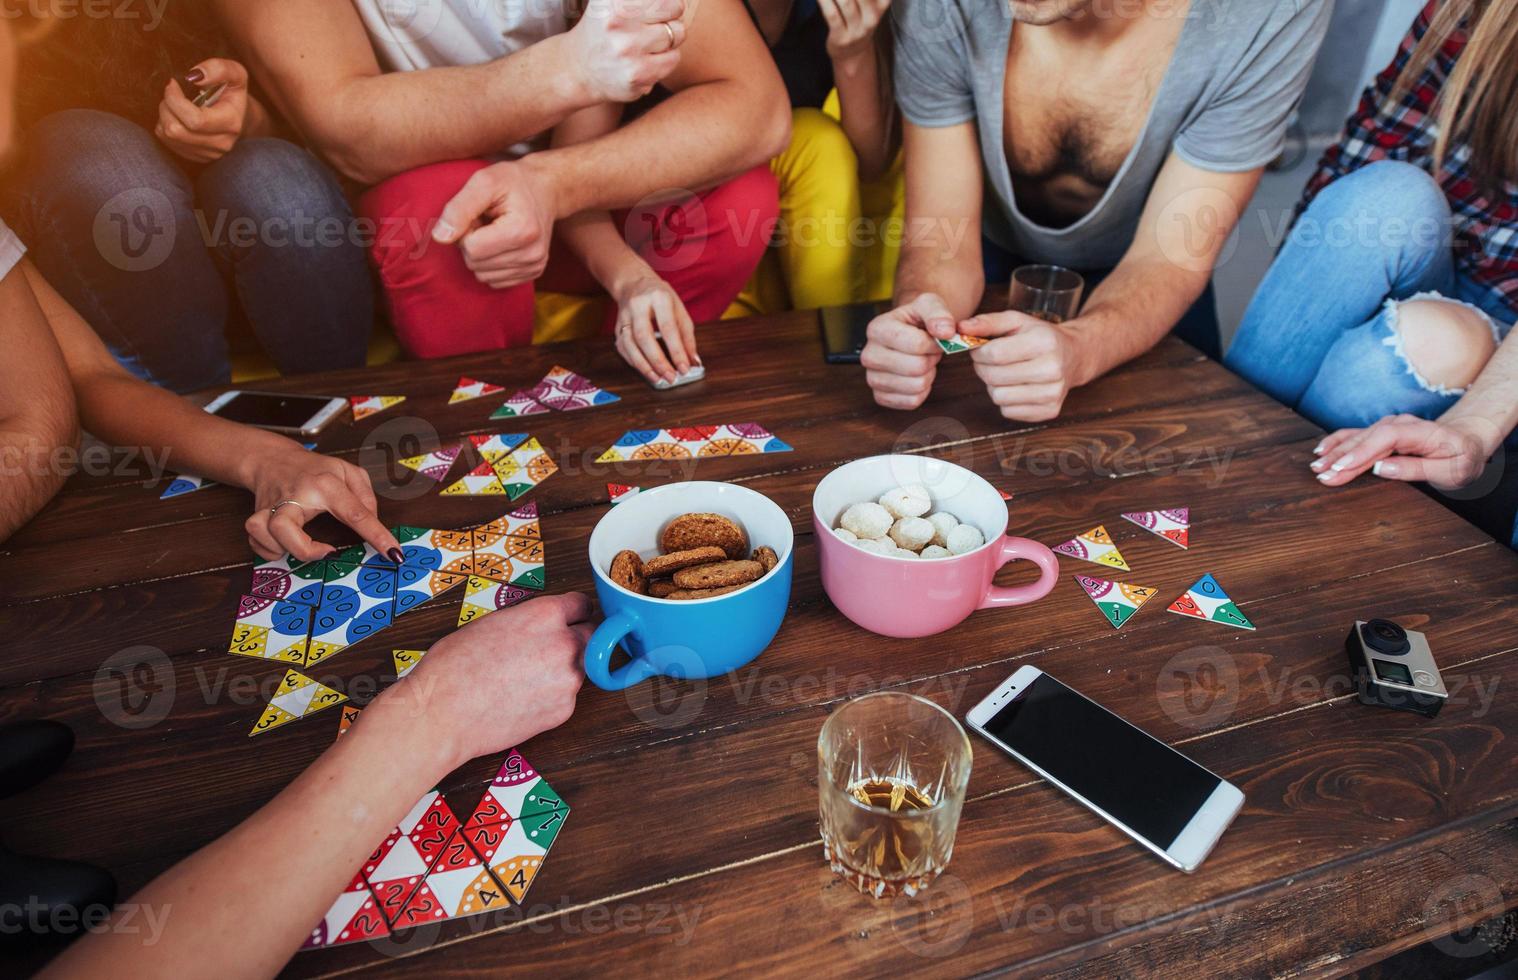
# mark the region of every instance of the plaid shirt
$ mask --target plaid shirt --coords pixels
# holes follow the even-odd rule
[[[1439,2],[1432,0],[1415,21],[1392,64],[1378,76],[1347,123],[1341,142],[1327,151],[1306,189],[1301,208],[1329,183],[1371,163],[1386,159],[1408,162],[1431,170],[1437,137],[1436,100],[1469,39],[1464,27],[1455,32],[1405,98],[1393,100],[1393,91],[1418,42],[1426,33]],[[1469,146],[1452,142],[1446,161],[1436,177],[1445,192],[1455,219],[1453,229],[1458,273],[1490,290],[1494,299],[1518,315],[1518,184],[1507,180],[1501,200],[1489,200],[1474,177]],[[1518,93],[1498,93],[1497,97],[1518,98]]]

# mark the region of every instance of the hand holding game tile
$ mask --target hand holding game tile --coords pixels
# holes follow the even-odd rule
[[[956,332],[956,319],[941,298],[934,294],[924,292],[910,303],[875,318],[868,327],[866,345],[861,354],[861,364],[866,370],[866,379],[877,403],[884,407],[911,411],[921,406],[931,391],[938,365],[944,354],[936,340],[951,338]]]
[[[645,273],[616,286],[611,291],[619,309],[615,333],[617,349],[624,359],[652,385],[662,382],[670,386],[700,362],[696,347],[694,325],[679,296],[672,286],[649,268]]]
[[[1003,416],[1013,421],[1040,422],[1057,418],[1071,389],[1084,383],[1083,349],[1076,332],[1067,324],[1054,324],[1014,310],[977,316],[960,323],[959,331],[966,336],[992,338],[970,354],[977,374]]]
[[[582,652],[593,629],[590,600],[579,592],[532,599],[482,617],[435,643],[417,666],[366,709],[366,719],[381,706],[404,716],[408,725],[429,730],[417,733],[417,741],[439,745],[445,756],[445,772],[475,757],[501,751],[566,722],[574,710],[576,697],[584,677],[581,667]]]
[[[260,557],[274,561],[287,553],[305,562],[325,557],[333,551],[332,546],[312,540],[302,528],[321,513],[329,513],[355,531],[378,552],[393,557],[400,554],[399,542],[377,517],[377,502],[368,474],[350,463],[306,451],[295,443],[279,440],[284,445],[245,456],[246,485],[255,493],[255,511],[245,524],[251,547]]]

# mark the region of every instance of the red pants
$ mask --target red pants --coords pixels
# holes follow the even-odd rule
[[[378,236],[371,251],[389,302],[398,341],[411,357],[434,358],[531,344],[536,289],[576,295],[605,295],[577,257],[554,240],[545,272],[537,282],[497,291],[479,282],[468,269],[458,247],[433,243],[431,232],[444,207],[470,177],[490,161],[460,160],[422,167],[393,177],[368,191],[359,202],[362,215],[378,225]],[[758,167],[710,190],[666,203],[613,214],[630,245],[676,290],[696,324],[719,319],[752,274],[765,251],[778,211],[778,186],[768,166]],[[616,310],[609,311],[607,329],[615,325]]]

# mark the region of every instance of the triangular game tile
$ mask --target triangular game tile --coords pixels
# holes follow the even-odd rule
[[[382,395],[378,396],[351,396],[349,400],[355,421],[377,414],[405,401],[407,396],[391,395]]]
[[[1076,575],[1076,580],[1113,628],[1120,628],[1146,603],[1159,593],[1157,589],[1130,585],[1087,576]]]
[[[1184,549],[1189,548],[1189,507],[1154,511],[1122,513],[1123,518],[1168,541]]]
[[[461,377],[449,400],[449,404],[456,404],[486,396],[500,393],[506,389],[499,386],[467,377]]]
[[[1242,612],[1211,574],[1206,574],[1200,579],[1184,594],[1168,607],[1168,611],[1194,618],[1202,619],[1240,629],[1251,630],[1257,629]]]
[[[1085,561],[1126,571],[1131,570],[1104,527],[1100,525],[1076,537],[1053,548],[1055,552]]]

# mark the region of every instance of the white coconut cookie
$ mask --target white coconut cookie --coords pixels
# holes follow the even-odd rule
[[[912,485],[897,488],[882,495],[878,501],[894,518],[921,517],[932,509],[932,500],[926,488],[919,485]]]
[[[962,555],[981,547],[985,542],[981,531],[972,525],[961,524],[947,534],[946,546],[949,551],[956,555]]]
[[[946,548],[936,544],[928,544],[920,553],[919,557],[927,560],[948,558],[953,557],[953,553]]]
[[[839,525],[861,539],[875,540],[885,537],[894,522],[891,513],[878,503],[865,502],[852,505],[844,512]]]
[[[947,548],[947,535],[960,524],[959,520],[952,514],[940,511],[931,515],[926,519],[934,526],[935,532],[931,539],[931,544],[943,548]]]
[[[933,540],[935,528],[930,522],[920,517],[905,517],[895,521],[888,534],[898,547],[915,553]]]

